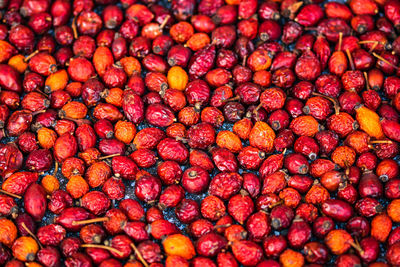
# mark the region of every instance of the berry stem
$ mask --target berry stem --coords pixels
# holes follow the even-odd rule
[[[74,39],[78,39],[78,32],[76,24],[76,17],[77,19],[76,15],[73,19],[71,27],[72,27]]]
[[[29,233],[29,236],[30,234],[32,238],[35,239],[35,240],[38,244],[40,248],[44,248],[43,247],[42,245],[34,233],[26,226],[24,222],[22,222],[21,225],[24,230]]]
[[[143,257],[140,252],[137,248],[133,242],[130,244],[135,253],[139,259],[145,267],[149,267],[149,266]]]
[[[374,52],[372,53],[373,55],[374,56],[385,63],[389,65],[397,70],[398,70],[399,67],[396,66],[384,58]]]
[[[105,156],[99,157],[98,160],[102,160],[115,157],[116,156],[120,156],[120,154],[118,153],[114,154],[113,154]]]
[[[339,33],[339,37],[338,50],[336,51],[341,51],[342,41],[343,37],[343,33],[341,32]]]
[[[21,196],[13,193],[11,193],[7,191],[0,189],[0,193],[2,193],[9,196],[20,199],[22,198]]]
[[[170,15],[167,15],[164,19],[162,23],[161,23],[159,27],[161,28],[159,29],[163,29],[166,25],[167,24],[169,19],[170,19]]]
[[[24,58],[24,62],[27,62],[33,57],[40,52],[38,51],[40,50],[36,50],[29,55]]]
[[[124,253],[112,247],[104,245],[94,244],[82,244],[81,247],[84,248],[98,248],[105,249],[111,252],[118,254],[120,256],[124,255],[122,254]]]
[[[72,225],[76,226],[77,225],[83,225],[93,223],[101,222],[105,222],[109,220],[109,218],[107,217],[99,217],[101,218],[87,219],[88,220],[74,221],[73,220]]]
[[[346,53],[348,57],[350,64],[351,68],[354,72],[355,69],[355,66],[350,52],[349,49],[346,49]]]

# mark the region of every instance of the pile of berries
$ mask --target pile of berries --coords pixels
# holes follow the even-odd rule
[[[0,265],[8,267],[176,267],[225,267],[248,266],[269,267],[364,266],[375,267],[400,266],[400,66],[400,0],[349,0],[347,4],[320,0],[170,0],[0,0],[0,187]]]

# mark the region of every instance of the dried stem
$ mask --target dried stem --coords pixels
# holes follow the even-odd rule
[[[145,260],[138,249],[137,248],[133,242],[130,244],[135,253],[139,259],[145,267],[149,267],[148,263]]]
[[[12,193],[9,192],[4,190],[0,189],[0,193],[2,193],[6,195],[8,195],[15,198],[21,199],[22,197],[19,195]]]
[[[349,49],[346,49],[346,53],[348,57],[350,64],[351,68],[354,72],[355,69],[355,66],[350,52]]]
[[[349,241],[348,244],[352,246],[361,256],[364,252],[361,247],[358,243],[358,242],[356,243],[352,241]]]
[[[213,228],[214,230],[222,228],[226,228],[231,226],[231,224],[227,223],[229,224],[215,225]]]
[[[370,89],[369,83],[368,76],[367,72],[363,72],[365,78],[366,84],[366,85],[367,90],[371,90]]]
[[[240,96],[234,96],[236,97],[233,97],[226,99],[220,101],[224,103],[226,102],[230,102],[235,101],[240,99]]]
[[[278,201],[269,205],[269,206],[267,207],[271,209],[284,203],[284,200],[279,200],[281,201]]]
[[[33,57],[40,52],[38,51],[40,50],[35,50],[35,51],[31,53],[31,54],[24,58],[24,62],[27,62]]]
[[[78,39],[78,32],[76,24],[76,20],[77,16],[76,15],[73,19],[71,27],[73,31],[73,33],[74,39]]]
[[[303,4],[302,0],[291,5],[286,9],[282,11],[284,16],[289,18],[292,19],[294,18],[294,16]]]
[[[376,44],[375,42],[369,50],[369,53],[373,52],[377,46],[378,46],[379,42],[376,42]]]
[[[45,92],[42,92],[39,88],[35,88],[34,91],[39,93],[47,98],[49,98],[49,94],[48,96]]]
[[[82,244],[81,247],[86,248],[98,248],[105,249],[111,252],[118,254],[119,256],[123,256],[123,252],[120,251],[112,247],[104,245],[94,244]]]
[[[59,164],[58,161],[55,161],[55,166],[53,174],[53,176],[57,176],[56,175],[58,171]]]
[[[44,113],[48,110],[38,110],[40,111],[32,112],[31,114],[32,116],[36,116],[38,114]]]
[[[372,44],[377,43],[379,44],[380,42],[379,41],[371,40],[366,40],[362,41],[359,41],[358,44],[365,44],[374,43]]]
[[[258,111],[263,105],[261,102],[253,111],[253,112],[256,116],[256,120],[259,121],[259,116]]]
[[[317,96],[322,97],[329,100],[333,103],[336,116],[337,115],[338,115],[340,111],[340,107],[336,99],[333,98],[319,93],[314,92],[311,94]]]
[[[167,24],[169,19],[170,19],[170,15],[167,15],[164,19],[162,23],[161,23],[159,27],[161,28],[159,29],[163,29],[166,25]]]
[[[390,144],[394,143],[390,140],[373,140],[375,141],[371,141],[368,143],[373,144]]]
[[[98,160],[102,160],[110,158],[117,156],[120,156],[120,154],[118,153],[114,154],[113,154],[105,156],[99,157]]]
[[[372,52],[373,56],[374,56],[385,63],[389,65],[397,70],[399,67],[396,66],[384,58],[374,52],[373,54]]]
[[[91,121],[87,119],[82,118],[80,119],[76,119],[66,116],[64,111],[62,110],[61,109],[58,113],[58,116],[62,119],[64,119],[72,121],[79,125],[84,124],[91,124]]]
[[[109,220],[109,218],[107,217],[99,217],[101,218],[87,219],[88,220],[74,221],[73,220],[72,225],[81,225],[100,222],[105,222]]]
[[[245,55],[242,60],[242,66],[245,67],[246,65],[247,59],[247,55]]]
[[[341,32],[339,33],[339,37],[338,50],[336,51],[341,51],[342,41],[343,37],[343,33]]]
[[[34,233],[26,226],[24,222],[22,222],[21,225],[24,230],[29,233],[29,236],[30,234],[32,238],[35,239],[35,240],[38,244],[40,248],[44,248],[43,247],[42,245]]]

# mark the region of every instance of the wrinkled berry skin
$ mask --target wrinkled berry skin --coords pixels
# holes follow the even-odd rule
[[[311,237],[311,227],[306,222],[302,221],[298,220],[300,221],[295,221],[291,226],[288,231],[288,240],[290,245],[295,248],[302,248],[305,244]]]
[[[0,160],[0,168],[1,174],[4,178],[8,178],[11,174],[15,172],[21,168],[23,159],[23,156],[21,152],[15,145],[9,144],[2,144],[0,147],[0,151],[1,155]],[[26,143],[23,141],[27,146],[28,149],[31,150],[30,147],[33,146],[32,149],[36,148],[31,142],[30,138],[26,139]],[[19,146],[22,147],[24,146]]]
[[[138,180],[135,186],[135,194],[140,200],[148,202],[156,200],[161,192],[161,183],[159,179],[155,177],[151,176],[144,176]]]
[[[211,233],[203,235],[199,240],[198,240],[196,245],[196,249],[200,255],[210,257],[217,255],[220,251],[222,249],[227,245],[227,242],[225,238],[217,234]]]
[[[205,75],[211,68],[214,62],[216,54],[216,50],[214,45],[211,45],[200,50],[194,54],[188,66],[189,70],[189,75],[192,79],[196,79],[201,77]]]
[[[27,168],[31,171],[36,171],[40,172],[49,170],[52,166],[53,160],[52,154],[49,150],[45,149],[41,149],[33,151],[27,156],[26,163],[25,163]]]

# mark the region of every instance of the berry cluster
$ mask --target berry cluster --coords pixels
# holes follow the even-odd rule
[[[229,267],[246,266],[269,267],[364,266],[375,267],[400,266],[400,168],[399,164],[400,118],[400,0],[349,0],[347,4],[320,0],[173,0],[169,2],[153,0],[0,0],[0,176],[0,265],[8,267],[176,267]]]

